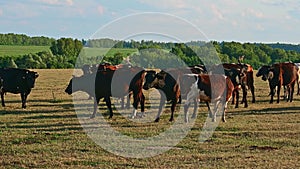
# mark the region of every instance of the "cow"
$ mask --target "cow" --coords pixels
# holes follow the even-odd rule
[[[186,102],[184,106],[185,122],[188,122],[188,109],[192,101],[194,102],[195,99],[200,99],[200,101],[210,102],[213,106],[213,111],[209,111],[210,113],[210,117],[212,117],[212,121],[215,122],[216,120],[216,114],[218,109],[221,104],[222,106],[222,102],[225,103],[223,112],[222,113],[222,118],[223,122],[226,122],[225,115],[226,110],[228,101],[231,99],[234,88],[234,86],[230,79],[224,75],[218,74],[214,74],[210,75],[206,74],[200,74],[196,75],[192,75],[196,78],[196,82],[192,84],[191,89],[188,94]],[[196,111],[194,110],[194,112],[198,112]]]
[[[132,118],[136,117],[136,113],[139,103],[141,104],[141,108],[142,116],[144,113],[144,106],[145,98],[142,92],[142,88],[145,72],[144,68],[136,67],[129,68],[122,68],[114,70],[109,69],[103,70],[99,70],[95,73],[90,74],[86,74],[79,77],[73,77],[70,81],[65,91],[66,93],[71,94],[77,91],[83,91],[87,93],[94,98],[94,110],[90,118],[95,118],[99,101],[103,98],[109,110],[109,118],[113,118],[113,113],[111,105],[111,101],[110,97],[122,98],[132,92],[133,96],[134,103],[133,104],[134,110],[132,114]]]
[[[247,71],[246,73],[247,67],[245,66],[240,64],[228,63],[222,63],[224,64],[219,64],[211,66],[210,69],[209,74],[224,74],[230,78],[235,87],[232,95],[232,104],[235,104],[235,108],[238,108],[239,104],[239,89],[242,88],[243,96],[242,103],[244,103],[244,107],[248,107],[247,96],[247,87],[246,89],[247,83]],[[236,103],[235,101],[236,99]]]
[[[281,86],[286,86],[288,90],[288,94],[289,98],[290,99],[286,100],[292,102],[293,98],[294,87],[297,80],[298,80],[297,67],[292,63],[277,63],[270,66],[266,65],[260,67],[256,75],[258,77],[262,76],[262,80],[266,81],[267,79],[269,83],[269,85],[271,98],[269,103],[273,103],[273,98],[275,94],[276,86],[277,88],[277,103],[279,103],[280,97],[280,92]]]
[[[240,70],[235,68],[228,69],[224,68],[224,72],[227,77],[229,77],[234,86],[234,90],[232,94],[232,104],[234,104],[234,100],[236,99],[235,106],[235,108],[238,108],[239,102],[239,90],[241,86],[243,91],[243,97],[245,94],[245,98],[247,95],[245,77],[246,76],[243,71]],[[245,100],[244,103],[244,107],[248,107],[247,100]]]
[[[147,71],[145,78],[145,82],[142,89],[149,90],[150,88],[154,88],[158,90],[160,94],[161,95],[159,108],[158,113],[156,117],[155,122],[159,122],[161,113],[162,112],[162,108],[165,103],[166,100],[171,102],[171,116],[169,120],[169,121],[173,121],[174,119],[174,114],[175,108],[180,98],[181,98],[180,81],[183,75],[187,73],[191,73],[191,70],[188,68],[169,68],[171,69],[161,70],[161,71],[157,73],[156,71],[151,70]]]
[[[238,63],[239,64],[231,63],[224,63],[222,64],[225,69],[230,69],[234,68],[240,70],[241,76],[241,86],[243,94],[242,102],[240,103],[243,104],[244,102],[244,107],[248,107],[247,96],[247,88],[250,89],[252,96],[252,103],[255,103],[255,95],[254,78],[253,68],[250,64]],[[234,96],[232,102],[233,104],[234,102]]]
[[[297,95],[300,95],[300,63],[294,63],[296,66],[298,71],[297,72],[298,77],[297,86],[298,87],[297,91]]]
[[[25,69],[13,68],[1,68],[0,71],[0,77],[2,85],[1,86],[0,93],[2,102],[2,106],[5,107],[5,103],[4,96],[6,92],[12,93],[14,94],[18,94],[20,93],[22,104],[22,108],[26,109],[26,102],[27,98],[35,84],[35,80],[40,75],[36,72]]]

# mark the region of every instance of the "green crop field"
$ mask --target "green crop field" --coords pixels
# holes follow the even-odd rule
[[[295,95],[293,103],[282,101],[278,104],[269,104],[269,89],[267,83],[255,77],[256,97],[257,103],[249,103],[249,108],[243,108],[242,104],[237,110],[229,103],[226,123],[220,122],[212,137],[203,143],[198,141],[200,132],[207,116],[207,108],[201,103],[197,118],[188,135],[175,146],[164,153],[152,157],[139,159],[119,156],[106,150],[97,144],[85,133],[74,109],[72,97],[64,92],[74,70],[36,70],[40,75],[37,79],[35,87],[29,96],[26,109],[21,109],[20,96],[9,93],[5,94],[6,102],[6,107],[0,107],[0,168],[296,168],[300,168],[300,96]],[[116,112],[112,119],[108,119],[108,114],[105,104],[100,102],[97,117],[92,120],[85,116],[85,120],[88,124],[100,127],[104,124],[98,122],[101,113],[105,117],[105,121],[114,129],[128,136],[143,138],[157,135],[171,127],[175,123],[168,121],[170,114],[170,108],[168,104],[162,114],[160,122],[153,123],[159,102],[157,90],[145,91],[146,101],[146,115],[145,119],[149,118],[148,122],[139,122],[139,119],[131,119],[127,118],[132,110],[127,110],[122,114]],[[87,110],[88,115],[93,109],[92,104],[83,104],[78,108]],[[176,110],[175,122],[184,123],[178,119],[180,110]],[[149,149],[165,149],[157,142],[157,146],[149,147]],[[249,91],[248,100],[252,99]],[[116,145],[116,150],[122,145]]]
[[[4,45],[0,45],[0,57],[3,56],[18,56],[33,53],[33,54],[36,53],[43,51],[50,51],[50,46],[16,46]]]

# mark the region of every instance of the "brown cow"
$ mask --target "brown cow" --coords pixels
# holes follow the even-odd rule
[[[136,112],[139,102],[141,105],[141,109],[142,115],[144,112],[144,104],[145,98],[142,92],[142,86],[144,78],[145,73],[144,69],[137,67],[132,67],[130,68],[122,68],[115,70],[108,69],[104,70],[98,70],[96,74],[95,73],[89,74],[85,74],[79,77],[73,77],[70,81],[68,86],[65,91],[66,93],[71,94],[77,91],[84,91],[94,98],[94,111],[90,118],[94,118],[96,114],[98,104],[101,98],[105,98],[104,99],[109,110],[110,114],[109,118],[112,118],[113,114],[110,97],[125,98],[123,97],[131,92],[133,93],[134,101],[133,105],[134,109],[132,116],[133,118],[136,116]]]
[[[193,101],[198,98],[202,101],[209,102],[213,105],[213,111],[209,111],[210,113],[210,117],[212,117],[212,121],[216,121],[216,114],[219,107],[223,103],[225,104],[224,109],[222,113],[222,119],[225,123],[226,122],[225,118],[225,114],[227,106],[228,101],[231,99],[234,88],[234,86],[229,78],[223,75],[217,74],[207,75],[209,74],[200,74],[195,76],[196,78],[196,82],[192,84],[190,92],[188,93],[187,100],[184,106],[185,118],[185,122],[188,122],[188,108],[191,103],[191,101]]]
[[[258,77],[262,76],[262,80],[266,81],[267,80],[268,80],[270,89],[270,94],[271,96],[270,103],[273,103],[273,98],[275,94],[276,86],[277,88],[277,103],[279,103],[281,86],[287,86],[289,99],[288,101],[292,102],[293,98],[294,87],[297,80],[298,80],[297,67],[292,63],[279,63],[269,66],[265,66],[267,65],[262,66],[258,71],[256,75]]]

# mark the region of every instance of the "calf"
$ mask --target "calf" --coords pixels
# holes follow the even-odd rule
[[[191,102],[198,98],[200,99],[200,101],[210,102],[213,106],[214,107],[212,113],[210,110],[210,117],[212,117],[212,121],[216,121],[216,114],[220,104],[225,101],[224,109],[222,113],[222,119],[225,123],[226,122],[225,118],[225,114],[227,106],[228,101],[231,99],[234,88],[234,86],[229,78],[223,75],[217,74],[208,75],[206,74],[200,74],[195,76],[197,81],[193,84],[192,84],[190,92],[188,93],[187,100],[184,106],[185,120],[185,122],[188,122],[188,107],[190,106]]]
[[[66,93],[71,94],[77,91],[84,91],[94,98],[94,110],[91,118],[95,117],[97,111],[97,107],[100,99],[104,98],[104,102],[105,101],[110,113],[109,118],[112,118],[113,114],[110,97],[124,98],[124,96],[132,92],[134,101],[133,105],[134,109],[132,116],[133,119],[136,115],[137,108],[139,103],[141,104],[141,109],[142,115],[144,112],[144,102],[145,98],[142,92],[142,86],[145,72],[144,69],[137,67],[132,67],[130,68],[122,68],[114,70],[110,69],[102,70],[98,70],[96,74],[94,73],[90,74],[86,74],[79,77],[73,77],[70,81],[65,91]]]
[[[275,94],[275,90],[277,86],[277,103],[279,103],[280,97],[280,90],[282,85],[287,86],[289,99],[288,101],[292,102],[293,98],[294,86],[296,82],[298,79],[297,71],[298,71],[296,67],[293,63],[276,63],[278,64],[274,64],[271,66],[267,66],[265,65],[261,67],[258,71],[256,75],[258,77],[262,76],[262,80],[266,81],[267,79],[269,83],[269,85],[271,98],[269,103],[273,103],[273,98]]]
[[[39,76],[37,72],[31,71],[26,69],[10,68],[3,68],[1,69],[0,70],[0,77],[2,85],[1,85],[0,89],[0,93],[2,101],[2,106],[4,107],[5,106],[4,95],[7,91],[8,92],[16,94],[20,93],[22,102],[22,108],[26,108],[26,100],[31,91],[32,88],[34,88],[36,78]]]

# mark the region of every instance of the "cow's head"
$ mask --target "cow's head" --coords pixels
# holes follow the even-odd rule
[[[155,81],[157,81],[156,77],[157,73],[155,71],[149,70],[151,71],[146,71],[145,80],[145,82],[143,86],[143,89],[147,90],[154,87],[155,82],[156,83]]]
[[[66,89],[65,90],[66,93],[70,95],[71,94],[78,91],[82,91],[86,92],[90,95],[94,95],[94,86],[93,86],[95,79],[95,75],[93,74],[86,74],[78,77],[74,76],[72,76],[74,77],[70,80],[68,85]]]
[[[26,72],[24,76],[22,77],[24,81],[25,80],[27,84],[30,88],[34,88],[36,78],[40,75],[36,72],[27,70],[26,71]]]
[[[267,65],[263,66],[260,68],[259,69],[256,75],[258,77],[262,76],[262,80],[267,81],[265,80],[271,79],[273,78],[273,74],[274,74],[271,66],[265,66]]]

